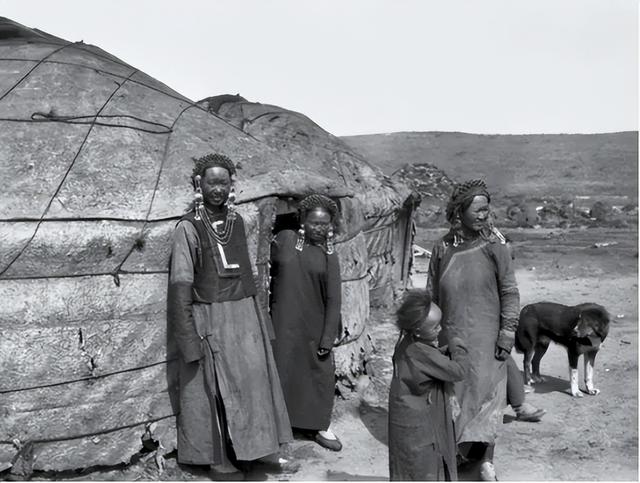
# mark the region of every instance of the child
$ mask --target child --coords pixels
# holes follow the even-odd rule
[[[449,383],[464,379],[466,368],[466,349],[459,338],[451,338],[448,347],[438,348],[438,335],[440,331],[441,312],[425,290],[412,290],[407,292],[397,313],[397,324],[402,331],[393,356],[394,369],[389,398],[389,464],[391,480],[457,480],[456,459],[456,446],[452,416],[446,394],[446,387]]]

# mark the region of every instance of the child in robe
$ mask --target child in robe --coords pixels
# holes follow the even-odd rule
[[[393,355],[394,369],[389,398],[389,464],[391,480],[436,481],[444,480],[451,481],[457,480],[456,459],[456,445],[452,412],[449,397],[453,393],[452,382],[464,379],[467,365],[466,357],[467,351],[460,338],[451,338],[448,347],[438,348],[438,338],[442,313],[425,290],[412,290],[407,292],[397,312],[397,321],[401,334]]]

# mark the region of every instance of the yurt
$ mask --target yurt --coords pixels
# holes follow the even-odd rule
[[[165,453],[175,449],[175,356],[166,322],[166,292],[171,233],[194,197],[189,180],[194,158],[212,152],[224,153],[238,163],[237,204],[248,225],[250,255],[264,310],[268,297],[270,241],[274,232],[292,225],[297,199],[317,191],[338,201],[345,225],[336,245],[341,260],[343,287],[342,332],[336,354],[338,375],[348,380],[357,376],[368,351],[369,302],[391,303],[394,291],[405,286],[411,258],[411,230],[415,201],[406,185],[387,178],[306,117],[281,108],[248,102],[234,96],[196,103],[99,48],[79,42],[70,42],[0,17],[0,177],[4,182],[0,205],[0,437],[0,470],[25,474],[128,463],[150,439]]]

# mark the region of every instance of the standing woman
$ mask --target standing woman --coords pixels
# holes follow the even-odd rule
[[[509,249],[503,236],[491,223],[490,210],[490,196],[483,180],[472,180],[455,186],[447,207],[447,219],[451,225],[450,231],[435,244],[430,262],[428,288],[434,302],[441,307],[443,313],[441,337],[445,340],[458,336],[469,350],[469,371],[465,380],[455,384],[455,393],[461,410],[455,421],[456,437],[460,452],[481,461],[480,474],[483,481],[496,479],[493,457],[494,446],[506,401],[507,358],[513,346],[519,311],[519,295]]]
[[[230,207],[229,199],[235,167],[230,159],[221,154],[210,154],[196,160],[192,178],[196,194],[195,209],[182,218],[175,228],[172,251],[168,295],[168,320],[179,349],[180,412],[178,416],[178,459],[181,463],[212,466],[212,472],[227,474],[238,471],[233,462],[254,460],[278,452],[281,443],[292,441],[291,430],[266,328],[258,317],[255,300],[256,288],[248,253],[243,218]]]
[[[272,265],[271,312],[275,333],[274,354],[292,427],[313,432],[315,439],[320,445],[335,451],[341,451],[342,444],[329,428],[335,391],[335,372],[332,349],[339,331],[341,303],[341,280],[338,256],[333,250],[333,237],[338,219],[338,207],[330,198],[320,195],[312,195],[303,199],[299,205],[301,227],[297,234],[291,230],[283,230],[277,234],[272,245]]]

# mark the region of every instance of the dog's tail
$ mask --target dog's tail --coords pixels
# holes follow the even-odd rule
[[[519,317],[519,321],[515,336],[515,342],[514,347],[518,353],[525,353],[525,349],[520,338],[524,336],[523,331],[523,327],[522,323],[524,319],[530,311],[530,306],[528,305],[521,309]]]
[[[518,333],[516,330],[515,342],[514,346],[517,352],[520,353],[524,353],[524,349],[519,339]]]

